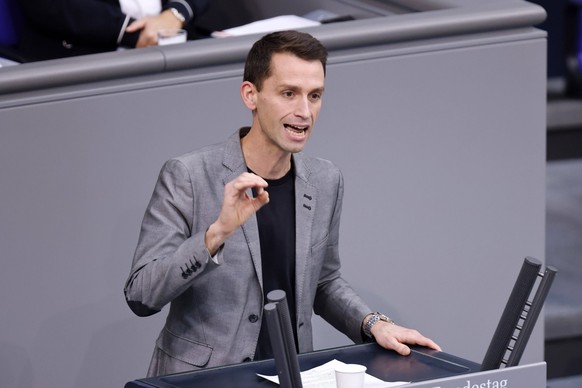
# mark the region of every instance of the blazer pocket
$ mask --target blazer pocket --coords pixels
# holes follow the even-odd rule
[[[203,367],[207,365],[213,352],[213,348],[210,345],[186,338],[178,335],[165,328],[162,333],[157,342],[157,345],[163,352],[176,359],[194,366],[197,367]]]
[[[329,238],[329,234],[326,234],[323,239],[319,241],[314,245],[311,248],[311,252],[313,256],[316,252],[317,252],[326,247]]]
[[[310,253],[311,257],[309,261],[309,265],[311,266],[312,270],[316,269],[320,269],[326,254],[329,235],[326,235],[323,239],[316,244],[311,247],[311,251]]]

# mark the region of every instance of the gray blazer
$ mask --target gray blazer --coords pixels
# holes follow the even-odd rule
[[[205,231],[217,217],[221,208],[225,184],[247,170],[241,151],[240,136],[238,131],[226,141],[170,160],[162,168],[150,202],[145,213],[130,275],[125,286],[125,296],[130,307],[139,316],[155,314],[170,302],[170,307],[166,323],[157,340],[148,375],[157,375],[242,362],[253,358],[258,340],[264,303],[263,296],[260,245],[256,217],[252,217],[226,241],[218,257],[218,263],[212,260],[204,242]],[[338,249],[340,217],[343,193],[343,180],[340,171],[328,161],[299,154],[294,154],[296,205],[296,301],[298,344],[300,353],[313,350],[311,317],[313,310],[355,342],[362,342],[361,321],[370,310],[341,276]]]

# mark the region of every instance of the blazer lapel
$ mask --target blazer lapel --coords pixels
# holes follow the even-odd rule
[[[309,182],[310,170],[310,166],[307,159],[300,153],[294,155],[295,168],[296,172],[295,185],[296,236],[296,296],[297,312],[299,315],[302,298],[304,293],[304,286],[306,274],[307,260],[310,256],[312,227],[317,200],[315,187]]]
[[[223,164],[227,171],[223,179],[223,184],[225,185],[232,180],[241,174],[247,171],[247,167],[244,161],[240,141],[240,131],[238,131],[228,139],[223,156]],[[241,227],[243,233],[246,240],[255,271],[261,287],[263,287],[261,257],[259,235],[256,215],[248,219]],[[253,195],[250,189],[247,195]]]
[[[263,286],[261,257],[259,237],[257,220],[256,215],[248,219],[241,227],[245,237],[250,253],[251,257],[259,283],[262,290]]]

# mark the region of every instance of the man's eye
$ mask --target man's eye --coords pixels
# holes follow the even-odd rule
[[[294,93],[291,91],[286,91],[282,93],[284,94],[283,95],[286,97],[293,97]]]
[[[315,101],[319,100],[320,98],[321,100],[321,94],[317,93],[313,93],[315,94],[311,94],[311,99]]]

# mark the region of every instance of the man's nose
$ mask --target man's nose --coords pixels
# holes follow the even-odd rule
[[[309,100],[307,96],[305,96],[298,99],[297,98],[297,103],[295,109],[295,114],[300,117],[309,117],[310,113],[310,104]]]

